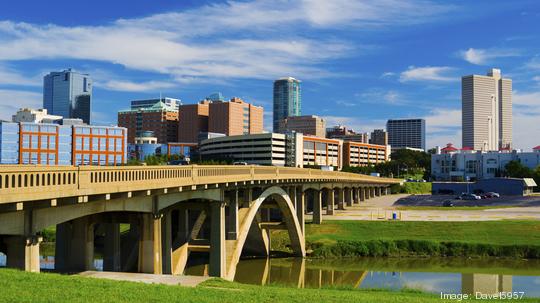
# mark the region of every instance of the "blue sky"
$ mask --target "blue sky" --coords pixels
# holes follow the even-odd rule
[[[303,114],[316,114],[327,118],[328,125],[341,123],[361,132],[383,127],[388,118],[417,117],[427,118],[428,147],[453,142],[461,146],[461,99],[460,76],[470,74],[483,74],[491,67],[501,68],[504,76],[512,78],[514,86],[514,146],[527,149],[540,144],[540,45],[540,2],[522,1],[335,0],[172,1],[50,1],[31,1],[19,0],[0,3],[0,118],[7,119],[19,106],[41,107],[42,78],[47,72],[70,67],[90,74],[94,80],[93,119],[96,124],[115,124],[117,111],[129,107],[129,100],[163,95],[182,99],[184,103],[194,103],[213,92],[220,91],[227,97],[236,96],[265,107],[265,128],[271,129],[272,80],[286,75],[303,80]]]

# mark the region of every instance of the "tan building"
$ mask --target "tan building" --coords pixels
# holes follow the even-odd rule
[[[259,134],[263,132],[263,107],[255,106],[240,99],[235,97],[228,102],[218,101],[210,102],[209,109],[208,131],[215,133],[222,133],[228,136],[231,136],[247,134]]]
[[[369,141],[370,144],[380,145],[384,145],[384,146],[388,145],[388,133],[383,129],[376,129],[372,132],[371,133],[371,137]]]
[[[312,115],[307,116],[291,116],[280,121],[280,132],[288,132],[292,131],[299,132],[305,135],[309,135],[324,138],[326,137],[326,124],[323,118]]]
[[[338,139],[346,141],[351,141],[364,143],[368,143],[368,133],[357,133],[353,130],[342,125],[338,125],[333,127],[326,129],[326,137],[332,139]]]
[[[179,113],[175,108],[162,102],[158,102],[150,107],[119,111],[118,114],[118,126],[128,128],[128,143],[135,143],[135,137],[141,137],[144,132],[151,131],[157,139],[159,143],[177,142],[177,135],[178,119]]]
[[[493,151],[504,149],[511,149],[512,143],[512,79],[502,78],[500,69],[492,69],[488,71],[487,76],[479,75],[471,75],[462,77],[462,146],[476,150]]]
[[[343,165],[355,167],[381,163],[389,160],[390,152],[390,146],[386,145],[378,145],[354,142],[343,142]]]
[[[337,140],[307,136],[303,136],[302,153],[302,167],[311,166],[335,166],[339,171],[342,167],[342,140]]]
[[[181,105],[179,108],[178,139],[178,142],[198,143],[198,137],[199,133],[204,132],[208,132],[209,110],[209,106],[212,101],[205,100],[195,104],[191,104]]]

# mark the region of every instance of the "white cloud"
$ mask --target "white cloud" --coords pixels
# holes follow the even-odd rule
[[[13,114],[20,108],[41,108],[43,98],[41,93],[26,91],[0,89],[0,120],[6,120],[10,121]]]
[[[375,2],[363,0],[338,0],[334,1],[308,0],[287,1],[256,0],[252,1],[229,1],[218,4],[211,4],[180,12],[173,12],[132,19],[121,19],[106,25],[68,27],[51,24],[43,25],[5,21],[0,22],[0,61],[40,59],[70,59],[91,60],[114,63],[132,69],[168,74],[175,78],[192,80],[198,78],[251,78],[266,79],[286,75],[293,75],[304,78],[316,78],[327,77],[333,74],[317,66],[324,60],[338,58],[347,54],[354,48],[349,41],[340,41],[320,36],[311,39],[302,38],[289,30],[292,26],[306,30],[322,28],[361,28],[411,24],[428,21],[452,8],[424,0],[383,0]]]
[[[494,59],[505,57],[510,57],[519,56],[520,52],[516,50],[510,49],[499,49],[495,48],[485,49],[478,49],[470,48],[467,50],[459,51],[459,55],[465,60],[470,63],[478,65],[484,65],[492,63]]]
[[[410,66],[408,69],[400,74],[400,82],[419,81],[457,81],[459,78],[448,75],[453,69],[452,67],[444,66],[432,66],[420,67]]]
[[[392,72],[385,72],[379,77],[384,78],[392,77],[396,75],[396,73]]]
[[[109,90],[119,91],[136,92],[156,91],[160,89],[171,88],[177,86],[177,84],[171,82],[159,81],[137,82],[118,80],[112,80],[105,83],[102,87]]]
[[[361,103],[372,103],[379,104],[383,103],[388,104],[392,104],[394,105],[406,103],[401,94],[393,90],[387,90],[376,88],[370,89],[364,92],[355,94],[355,97],[359,99]]]
[[[0,64],[0,85],[9,85],[32,86],[42,86],[42,81],[40,76],[29,76],[23,75],[16,70],[12,68]]]
[[[538,70],[540,70],[540,57],[536,56],[537,57],[534,57],[525,64],[525,67],[529,69]]]

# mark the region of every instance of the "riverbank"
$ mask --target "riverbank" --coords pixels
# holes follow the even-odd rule
[[[45,273],[36,274],[6,269],[0,269],[0,301],[5,302],[110,302],[219,302],[223,303],[228,302],[240,303],[245,302],[389,302],[411,302],[416,303],[443,302],[455,302],[450,300],[441,300],[440,296],[412,290],[398,291],[376,290],[358,290],[350,288],[300,289],[275,286],[260,286],[246,285],[214,279],[204,282],[193,288],[177,286],[118,281]],[[536,299],[524,299],[519,302],[536,302]],[[481,302],[497,302],[487,300]]]
[[[321,225],[310,224],[306,225],[306,243],[311,257],[355,257],[359,256],[386,257],[423,256],[430,257],[448,256],[465,257],[499,257],[540,259],[540,221],[498,221],[464,222],[366,221],[326,221]],[[279,246],[286,242],[281,234],[275,234],[273,241]]]

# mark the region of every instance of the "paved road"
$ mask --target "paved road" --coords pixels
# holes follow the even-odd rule
[[[150,284],[157,284],[178,285],[190,287],[194,287],[210,278],[202,276],[166,275],[159,275],[153,274],[135,273],[113,272],[86,271],[79,274],[80,276],[115,280],[136,282],[140,282]]]
[[[323,215],[323,219],[330,220],[386,220],[391,219],[394,212],[397,217],[404,221],[482,221],[512,219],[529,219],[540,220],[540,207],[521,207],[474,210],[474,206],[469,210],[453,210],[446,208],[443,210],[397,210],[394,202],[409,195],[388,195],[374,198],[352,207],[346,207],[346,210],[336,210],[334,215],[331,216]]]

